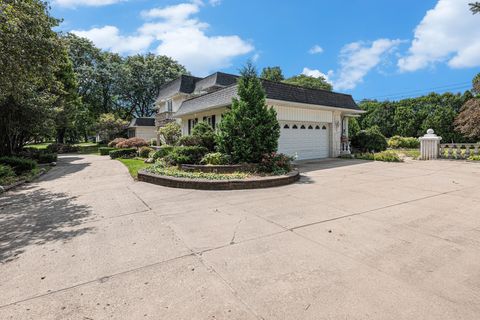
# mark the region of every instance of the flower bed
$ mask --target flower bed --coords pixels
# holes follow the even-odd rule
[[[248,164],[232,165],[198,165],[182,164],[181,167],[182,170],[192,172],[217,173],[224,173],[245,172],[249,172],[253,170],[253,166]]]
[[[141,181],[168,187],[189,189],[210,190],[232,190],[249,189],[266,188],[287,185],[295,182],[300,179],[300,175],[298,171],[294,170],[285,175],[269,176],[259,176],[249,175],[245,173],[223,174],[192,172],[188,172],[177,169],[166,168],[162,169],[153,169],[144,170],[138,171],[138,180]]]

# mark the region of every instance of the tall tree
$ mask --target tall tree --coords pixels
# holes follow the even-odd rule
[[[480,13],[480,2],[475,2],[473,3],[469,3],[470,9],[474,15],[475,14]]]
[[[301,74],[302,75],[295,76],[285,80],[283,82],[308,88],[315,89],[319,89],[331,91],[333,90],[333,86],[329,83],[328,83],[324,77],[317,77],[319,78],[308,76]]]
[[[266,95],[262,86],[261,81],[258,77],[254,66],[249,62],[241,72],[241,76],[238,81],[238,98],[232,99],[232,104],[230,110],[225,113],[220,123],[217,138],[218,147],[219,151],[231,156],[232,160],[237,163],[243,162],[254,163],[259,163],[263,155],[277,151],[280,128],[276,116],[276,111],[266,105]]]
[[[480,73],[473,78],[472,83],[472,92],[477,95],[468,100],[463,106],[460,112],[455,120],[455,129],[463,135],[468,138],[475,139],[480,139]]]
[[[285,80],[282,70],[279,66],[274,66],[276,67],[267,67],[263,68],[260,78],[272,81],[279,82]]]
[[[187,74],[186,69],[174,60],[165,56],[157,56],[152,54],[129,56],[122,62],[117,90],[119,101],[126,110],[126,114],[135,117],[151,117],[155,112],[154,107],[154,103],[157,97],[161,86],[183,74]]]
[[[0,5],[0,146],[0,154],[10,154],[20,151],[25,143],[41,133],[48,131],[52,124],[53,106],[57,99],[56,93],[62,86],[56,76],[63,59],[63,47],[57,35],[52,29],[58,25],[59,21],[50,16],[49,9],[44,1],[34,0],[1,0]]]

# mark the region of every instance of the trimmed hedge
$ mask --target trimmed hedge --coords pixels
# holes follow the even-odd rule
[[[26,148],[18,155],[24,158],[31,159],[37,161],[37,163],[42,164],[46,164],[50,163],[58,161],[57,160],[57,154],[55,153],[48,153],[47,150],[43,150],[31,148]]]
[[[98,149],[100,153],[100,155],[105,156],[109,155],[111,151],[117,150],[117,148],[111,147],[101,147]]]
[[[137,154],[137,150],[133,148],[125,148],[121,149],[117,149],[112,151],[111,150],[109,154],[111,159],[124,158],[132,158],[136,156]]]
[[[378,152],[383,151],[387,149],[387,141],[385,137],[376,126],[359,132],[356,136],[352,138],[352,146],[357,149],[363,152]]]
[[[29,159],[25,159],[17,157],[1,157],[0,160],[0,164],[6,165],[12,167],[12,168],[18,176],[19,175],[28,171],[30,171],[36,168],[37,168],[37,163],[34,161]]]
[[[139,156],[143,158],[148,158],[150,153],[155,150],[151,149],[153,148],[148,147],[144,146],[146,147],[141,147],[138,152]]]
[[[173,165],[186,164],[199,164],[203,157],[208,153],[208,149],[204,147],[196,146],[192,146],[186,147],[174,147],[170,154],[165,157],[166,162]]]
[[[388,141],[388,146],[391,148],[396,149],[400,148],[411,149],[419,148],[420,146],[420,142],[418,138],[410,137],[392,136]]]
[[[79,151],[80,149],[79,147],[69,144],[55,143],[47,146],[46,150],[50,153],[56,153],[60,154],[65,153],[75,153]]]
[[[39,153],[37,159],[38,163],[43,164],[48,164],[54,162],[56,162],[58,157],[56,153]]]
[[[162,145],[157,151],[153,153],[152,157],[154,160],[161,159],[165,157],[171,153],[173,151],[174,147],[169,145]]]

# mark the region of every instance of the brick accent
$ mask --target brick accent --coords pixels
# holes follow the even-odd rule
[[[142,170],[138,172],[138,180],[140,181],[168,187],[188,189],[209,190],[232,190],[251,189],[266,188],[282,186],[294,183],[300,179],[300,174],[298,170],[294,170],[286,175],[278,176],[258,177],[245,179],[223,180],[191,179],[157,175]]]

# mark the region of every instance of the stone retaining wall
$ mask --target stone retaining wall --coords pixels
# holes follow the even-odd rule
[[[295,170],[286,175],[278,176],[259,177],[243,179],[221,180],[193,179],[157,175],[147,172],[144,170],[138,172],[138,180],[140,181],[168,187],[188,189],[209,190],[234,190],[249,189],[266,188],[282,186],[294,183],[300,179],[299,171]]]

